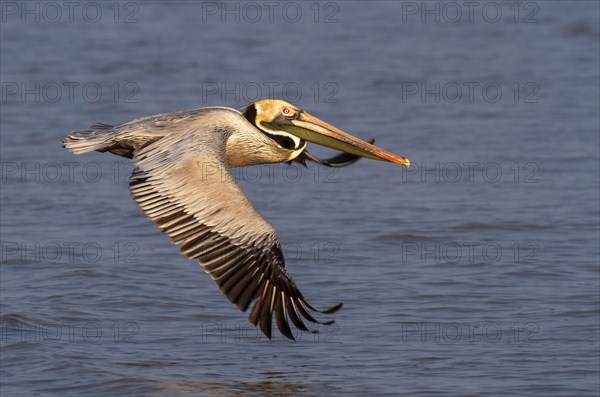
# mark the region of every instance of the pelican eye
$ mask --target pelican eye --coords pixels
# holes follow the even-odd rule
[[[288,119],[292,119],[296,117],[297,115],[297,111],[288,107],[283,107],[285,108],[282,108],[281,112],[283,116],[284,117]]]

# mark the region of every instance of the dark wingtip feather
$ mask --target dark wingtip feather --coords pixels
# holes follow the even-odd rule
[[[313,317],[305,306],[305,304],[312,310],[314,310],[309,304],[302,300],[297,300],[298,305],[297,307],[299,311],[302,315],[305,318],[309,321],[315,323],[321,323]]]
[[[270,314],[264,315],[264,314],[260,316],[259,321],[259,327],[265,336],[267,336],[270,340],[272,337],[271,331],[272,327],[272,318]]]
[[[259,316],[259,326],[262,332],[271,340],[272,334],[272,319],[271,304],[273,297],[273,290],[269,287],[264,299],[263,304]]]
[[[331,307],[327,309],[322,311],[322,313],[327,314],[332,314],[336,312],[341,308],[342,308],[343,304],[342,302],[338,303],[338,304]]]
[[[286,303],[282,301],[282,297],[278,293],[276,300],[274,308],[275,313],[276,317],[276,322],[279,329],[282,334],[289,339],[294,340],[295,339],[289,326],[286,313],[284,305]]]
[[[248,319],[251,324],[255,326],[259,325],[258,324],[259,316],[262,309],[262,301],[257,301],[259,302],[256,302],[250,314]]]
[[[343,305],[343,303],[339,303],[327,309],[323,310],[319,310],[314,307],[307,302],[303,301],[304,304],[310,309],[317,312],[325,314],[331,314],[337,312]]]
[[[287,299],[287,307],[289,315],[290,318],[295,326],[300,329],[304,331],[309,332],[310,331],[302,321],[298,312],[292,299]]]

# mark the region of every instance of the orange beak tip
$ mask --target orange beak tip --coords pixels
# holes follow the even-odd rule
[[[409,159],[405,158],[402,158],[398,161],[395,162],[398,163],[398,164],[406,166],[408,168],[409,168],[411,164]]]

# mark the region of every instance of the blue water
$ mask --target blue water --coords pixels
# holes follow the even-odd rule
[[[273,9],[272,22],[265,3],[178,2],[80,3],[70,18],[68,7],[59,2],[1,3],[1,245],[0,288],[1,396],[61,395],[159,396],[258,395],[283,396],[379,395],[492,396],[519,395],[590,396],[599,394],[599,153],[600,105],[598,1],[482,2],[470,15],[467,7],[434,2],[299,2]],[[243,189],[279,234],[293,278],[309,301],[320,308],[344,301],[334,325],[321,327],[319,334],[298,334],[296,343],[278,334],[269,342],[224,298],[200,266],[188,260],[148,221],[130,198],[126,180],[132,168],[128,160],[100,153],[77,157],[60,147],[65,134],[97,122],[116,123],[140,116],[212,105],[240,107],[260,96],[286,99],[340,128],[412,160],[410,170],[368,159],[340,170],[277,165],[235,171]],[[331,151],[313,147],[312,152],[326,157]]]

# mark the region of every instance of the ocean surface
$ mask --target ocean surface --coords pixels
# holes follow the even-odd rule
[[[1,3],[1,216],[0,293],[1,396],[19,396],[598,396],[599,391],[599,244],[600,14],[598,1],[396,2],[392,1],[270,2],[5,2]],[[364,159],[349,168],[298,167],[282,164],[236,170],[234,174],[253,203],[278,232],[291,274],[307,299],[320,309],[344,301],[334,325],[315,327],[319,333],[297,333],[295,343],[275,332],[273,340],[266,339],[221,293],[199,265],[184,258],[132,202],[127,183],[132,167],[129,160],[100,152],[78,157],[60,147],[63,136],[96,122],[119,123],[139,116],[216,105],[240,108],[253,100],[270,97],[288,100],[329,123],[413,161],[410,168]],[[335,153],[319,147],[310,150],[325,157]]]

